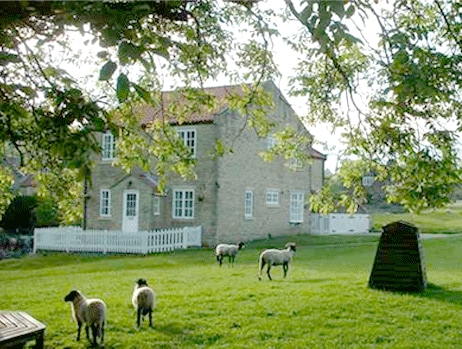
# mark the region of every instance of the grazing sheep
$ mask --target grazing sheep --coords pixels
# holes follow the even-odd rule
[[[85,323],[86,338],[91,342],[89,335],[89,327],[91,327],[93,339],[93,345],[97,345],[97,337],[100,337],[100,343],[104,343],[104,329],[106,321],[106,305],[101,299],[88,299],[83,296],[81,292],[77,290],[74,290],[64,297],[64,302],[72,302],[72,315],[78,326],[77,341],[79,341],[82,324]]]
[[[144,279],[139,279],[136,283],[134,289],[132,297],[132,303],[135,308],[137,312],[137,326],[140,327],[141,316],[149,315],[149,326],[152,326],[152,312],[155,307],[155,295],[153,290],[147,285],[147,281]]]
[[[245,247],[245,243],[240,241],[238,245],[232,244],[221,244],[217,245],[215,250],[216,258],[219,263],[220,267],[222,266],[223,257],[228,256],[229,262],[233,267],[235,259],[235,258],[239,250],[240,250]]]
[[[261,281],[261,273],[263,269],[266,264],[268,265],[267,269],[267,273],[269,280],[272,280],[270,273],[271,266],[275,266],[282,265],[284,273],[284,278],[286,277],[289,265],[295,253],[296,249],[296,243],[290,242],[285,245],[286,250],[272,249],[268,249],[264,251],[260,254],[259,261],[259,266],[258,277]]]

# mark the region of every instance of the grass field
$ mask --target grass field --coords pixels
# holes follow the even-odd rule
[[[105,348],[401,348],[462,348],[462,268],[462,237],[423,240],[430,287],[422,294],[392,293],[368,289],[367,284],[378,242],[378,236],[364,235],[360,236],[297,236],[289,238],[300,245],[287,278],[282,280],[282,269],[273,269],[273,281],[257,281],[257,255],[263,247],[283,245],[288,239],[276,239],[251,243],[240,254],[234,269],[225,265],[220,269],[215,262],[212,249],[192,250],[146,256],[39,254],[20,259],[0,261],[0,309],[24,310],[46,324],[45,348],[88,348],[88,343],[84,338],[79,342],[75,342],[76,328],[71,319],[71,307],[62,300],[71,288],[79,288],[87,297],[100,297],[106,301],[109,310]],[[135,326],[135,314],[130,302],[134,281],[139,277],[147,278],[157,293],[158,305],[154,315],[154,328],[148,328],[146,321],[139,330]]]
[[[419,227],[422,233],[434,233],[438,234],[442,233],[447,234],[462,233],[462,203],[458,202],[450,205],[446,209],[427,210],[418,215],[407,213],[376,213],[372,214],[373,218],[373,229],[377,231],[381,231],[381,227],[394,221],[403,220],[411,223]]]

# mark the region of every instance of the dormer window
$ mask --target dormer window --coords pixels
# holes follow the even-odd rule
[[[115,140],[113,134],[109,132],[108,132],[102,135],[102,160],[113,160],[115,156]]]

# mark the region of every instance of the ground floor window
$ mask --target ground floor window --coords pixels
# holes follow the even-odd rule
[[[279,204],[279,190],[268,189],[266,192],[266,205],[269,206],[278,206]]]
[[[290,223],[301,223],[303,222],[304,200],[304,192],[294,191],[290,193],[290,211],[289,215],[290,215],[289,219]]]
[[[172,218],[184,218],[189,219],[194,218],[194,190],[190,189],[174,189],[173,192],[173,197]]]
[[[245,218],[252,218],[253,216],[253,191],[251,190],[247,190],[245,191],[244,210]]]
[[[107,189],[101,189],[100,192],[100,212],[99,212],[101,217],[110,217],[111,215],[111,191]]]
[[[153,206],[153,214],[156,215],[160,215],[160,197],[156,196],[154,197]]]

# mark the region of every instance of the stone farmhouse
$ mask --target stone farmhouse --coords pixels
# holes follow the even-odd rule
[[[265,163],[258,154],[274,144],[274,137],[259,138],[253,130],[242,129],[243,119],[224,105],[218,110],[208,115],[197,115],[186,123],[173,124],[197,160],[196,171],[198,178],[189,182],[175,176],[168,180],[166,194],[160,195],[157,190],[157,178],[136,168],[129,174],[111,165],[116,153],[116,140],[110,132],[99,136],[102,151],[92,175],[92,186],[86,199],[86,229],[124,230],[134,232],[153,229],[189,226],[202,226],[202,245],[211,247],[221,242],[233,243],[289,234],[310,233],[310,213],[307,201],[312,192],[321,188],[323,181],[325,156],[314,149],[307,149],[313,162],[294,171],[284,166],[282,158]],[[275,84],[266,81],[263,85],[266,92],[270,94],[275,106],[267,115],[279,128],[291,124],[298,132],[309,135],[308,131]],[[234,144],[233,153],[217,157],[210,157],[217,138],[235,137],[241,130],[239,137]],[[240,86],[207,88],[207,92],[219,97]],[[155,117],[155,111],[146,107],[143,123],[147,123]]]

